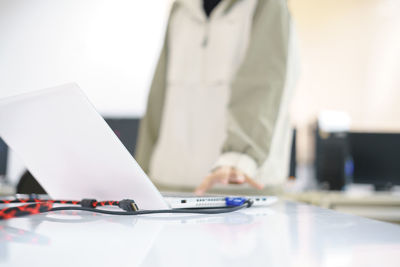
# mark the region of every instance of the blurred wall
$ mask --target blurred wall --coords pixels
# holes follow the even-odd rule
[[[149,86],[162,41],[168,12],[169,1],[161,0],[132,1],[125,0],[0,0],[0,98],[27,91],[49,87],[70,82],[77,82],[86,93],[97,109],[103,115],[116,117],[141,116],[144,111]],[[14,180],[20,176],[23,166],[22,162],[12,153],[7,174]]]
[[[168,1],[162,0],[132,1],[128,0],[0,0],[0,97],[31,90],[44,88],[68,82],[77,82],[86,93],[99,111],[103,114],[119,116],[141,116],[145,106],[147,92],[161,43],[167,12]]]
[[[316,119],[317,114],[324,109],[342,110],[348,112],[352,118],[352,130],[400,132],[400,1],[396,0],[290,0],[289,4],[296,24],[299,39],[302,70],[300,79],[292,107],[292,118],[294,123],[299,129],[298,149],[299,153],[298,158],[300,162],[310,162],[313,157],[312,153],[313,145],[311,135],[310,126]]]
[[[108,116],[142,116],[146,103],[146,96],[161,43],[170,0],[150,0],[142,1],[120,0],[0,0],[0,97],[74,81],[80,85],[100,112]],[[356,130],[385,131],[400,131],[400,48],[400,0],[288,0],[296,24],[300,47],[301,67],[301,76],[291,110],[293,122],[298,129],[298,160],[302,163],[311,162],[313,157],[313,145],[310,127],[321,109],[346,110],[353,118],[352,128]],[[14,155],[10,161],[9,174],[12,178],[19,176],[22,164]]]

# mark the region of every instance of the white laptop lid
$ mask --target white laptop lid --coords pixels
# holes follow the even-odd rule
[[[134,199],[140,209],[167,209],[168,207],[162,196],[124,146],[91,104],[85,95],[75,83],[33,92],[0,100],[0,135],[11,148],[19,155],[33,175],[53,199],[71,199],[94,198],[100,200],[119,200],[127,198]]]

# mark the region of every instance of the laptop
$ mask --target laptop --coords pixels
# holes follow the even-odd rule
[[[185,196],[163,196],[154,185],[138,164],[104,120],[97,112],[84,93],[76,84],[68,84],[60,86],[27,93],[11,97],[0,99],[0,136],[24,162],[28,169],[53,199],[73,199],[94,198],[98,200],[119,200],[128,198],[134,199],[140,209],[157,209],[211,207],[221,207],[226,205],[224,196],[209,196],[205,197]],[[276,201],[275,197],[256,196],[251,198],[255,201],[255,205],[268,205]]]

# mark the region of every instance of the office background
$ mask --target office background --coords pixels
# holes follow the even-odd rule
[[[125,0],[55,0],[0,0],[0,97],[71,82],[77,82],[87,94],[101,114],[108,117],[141,117],[145,108],[148,90],[162,40],[170,1],[166,0],[131,1]],[[400,77],[397,73],[400,68],[400,16],[400,2],[396,0],[324,0],[288,0],[297,28],[301,65],[301,77],[291,109],[293,125],[297,128],[297,159],[299,164],[310,164],[314,158],[314,144],[311,127],[322,110],[340,110],[348,113],[351,118],[351,129],[361,131],[400,132],[400,108],[398,104],[400,97]],[[16,155],[12,154],[8,163],[8,176],[14,181],[22,174],[23,165]]]
[[[111,217],[83,212],[44,214],[5,221],[0,226],[0,266],[111,266],[244,266],[386,266],[399,266],[400,226],[341,213],[342,212],[400,224],[400,189],[382,192],[342,191],[328,191],[322,190],[296,191],[295,185],[310,173],[300,171],[312,168],[315,159],[316,172],[322,171],[321,178],[334,179],[332,186],[346,178],[342,166],[347,167],[349,153],[345,150],[355,148],[352,154],[356,166],[354,176],[358,175],[357,155],[374,154],[373,167],[381,167],[389,163],[398,170],[387,169],[400,185],[400,165],[396,164],[400,156],[400,77],[398,73],[400,62],[400,0],[288,0],[297,28],[301,66],[301,77],[291,109],[291,117],[296,133],[298,169],[297,179],[289,179],[279,202],[267,207],[246,209],[238,212],[215,215],[130,217],[124,216]],[[0,0],[0,98],[31,90],[49,87],[69,82],[77,82],[110,125],[117,128],[116,134],[131,148],[127,139],[135,134],[122,126],[142,116],[146,105],[146,98],[163,36],[170,0]],[[318,130],[326,126],[321,114],[338,115],[335,119],[351,129],[328,133]],[[24,165],[12,152],[7,175],[15,184],[24,171]],[[6,147],[0,142],[0,192],[10,185],[2,183],[2,150]],[[371,183],[391,176],[380,169]],[[336,110],[342,113],[322,113],[327,110]],[[333,209],[339,212],[322,209],[313,205]],[[388,133],[374,135],[367,132]]]

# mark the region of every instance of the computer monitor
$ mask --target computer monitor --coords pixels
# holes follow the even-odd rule
[[[378,189],[387,188],[393,185],[400,185],[400,133],[366,133],[350,132],[348,136],[349,140],[350,152],[352,156],[354,164],[353,183],[372,184]]]
[[[0,139],[0,176],[4,176],[6,175],[7,167],[8,148],[7,146],[1,138]]]
[[[134,155],[136,146],[136,142],[138,134],[138,131],[140,120],[139,118],[112,118],[104,117],[105,121],[118,137],[133,157]]]

